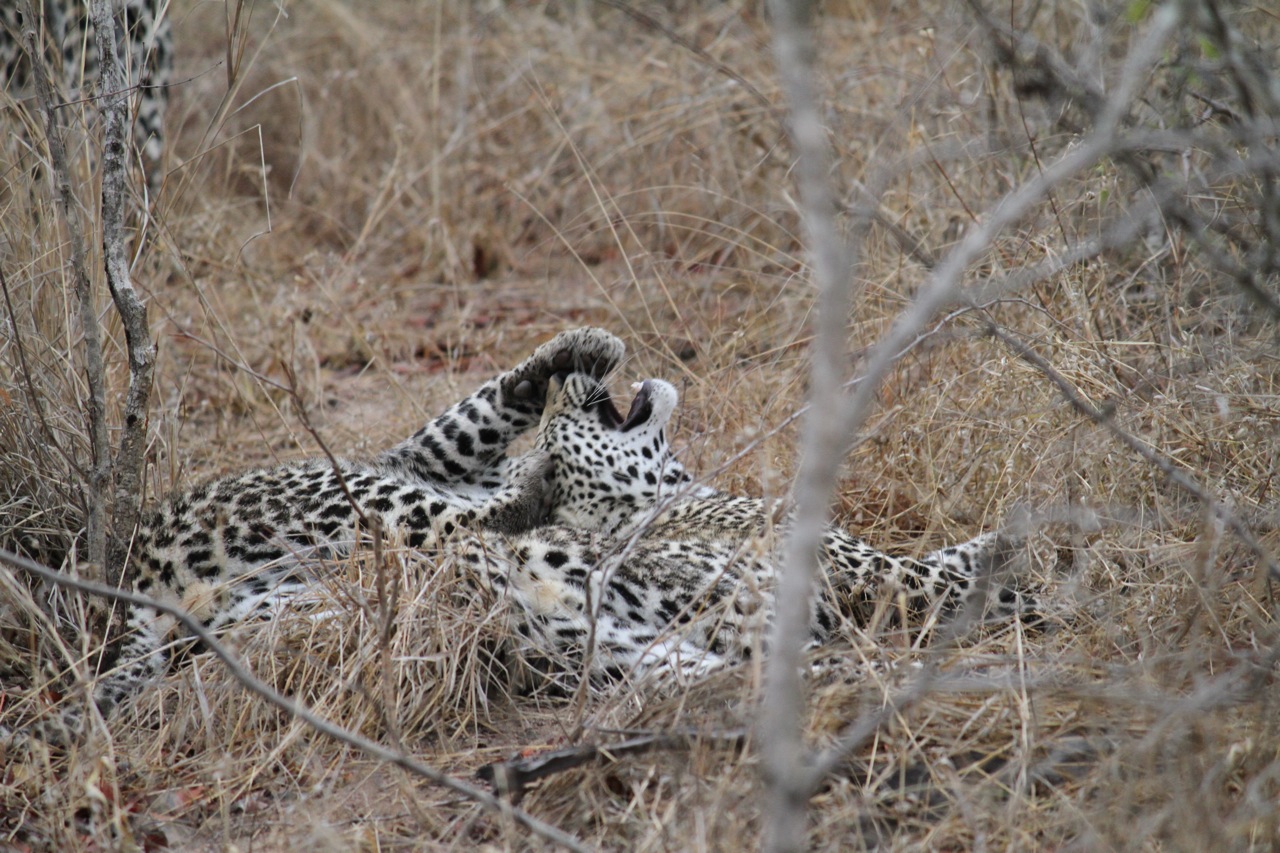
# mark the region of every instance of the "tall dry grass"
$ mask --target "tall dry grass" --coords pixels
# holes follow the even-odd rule
[[[320,452],[292,403],[295,391],[328,447],[353,456],[385,446],[559,329],[591,322],[619,332],[633,353],[616,385],[650,374],[674,380],[684,393],[675,437],[690,465],[730,491],[782,496],[798,456],[791,419],[803,404],[811,295],[765,21],[758,4],[686,2],[643,11],[745,78],[771,106],[698,56],[620,12],[595,4],[345,4],[333,1],[286,6],[174,3],[178,57],[166,191],[136,240],[135,282],[147,296],[160,349],[147,480],[151,497],[206,476]],[[1276,552],[1277,378],[1273,326],[1187,233],[1173,224],[937,322],[898,362],[844,467],[837,516],[872,542],[918,553],[996,526],[1021,504],[1063,521],[1037,528],[1022,567],[1046,583],[1050,626],[990,632],[930,651],[885,628],[872,637],[850,630],[840,650],[850,661],[923,662],[936,680],[860,747],[811,801],[813,849],[1270,849],[1277,842],[1272,605],[1258,558],[1164,475],[1070,408],[1041,373],[985,331],[989,319],[1037,352],[1124,429],[1195,475]],[[326,740],[243,694],[214,659],[197,654],[70,754],[9,764],[0,776],[2,844],[55,850],[151,844],[186,849],[540,847],[511,823]],[[517,752],[562,744],[580,726],[606,742],[612,730],[731,730],[751,724],[761,678],[750,666],[673,695],[628,685],[593,690],[584,709],[564,690],[533,690],[491,605],[459,590],[447,568],[387,549],[381,571],[400,580],[393,637],[385,637],[372,553],[342,565],[314,608],[232,632],[229,639],[265,678],[335,719],[460,775]],[[992,58],[973,20],[947,5],[827,4],[820,25],[825,116],[837,162],[830,180],[850,212],[873,190],[884,216],[938,257],[997,200],[1076,142],[1077,106],[1042,100]],[[61,225],[20,135],[6,134],[0,171],[0,264],[9,288],[0,347],[0,541],[79,571],[75,538],[83,523],[84,387]],[[708,744],[567,771],[527,791],[521,807],[603,849],[748,849],[761,836],[757,750]],[[0,643],[7,720],[83,697],[97,648],[74,629],[97,623],[74,598],[58,597],[47,622],[6,582]],[[988,252],[969,279],[999,283],[1109,229],[1144,193],[1124,165],[1108,161],[1060,187]],[[886,226],[872,225],[855,273],[857,309],[849,319],[851,375],[929,274]],[[821,746],[916,683],[907,667],[858,681],[830,672],[811,683],[807,736]],[[1018,26],[1073,56],[1101,43],[1097,68],[1111,69],[1141,25],[1112,19],[1105,40],[1074,5],[1014,6]],[[1256,190],[1246,178],[1218,183],[1196,205],[1247,211]],[[1275,17],[1258,7],[1232,11],[1233,25],[1274,52]],[[112,388],[120,396],[127,380],[122,335],[102,293]],[[1152,122],[1178,68],[1170,62],[1147,86]],[[94,160],[82,141],[78,190],[91,216]],[[1195,150],[1160,161],[1195,172],[1206,155]],[[227,9],[242,11],[228,50]]]

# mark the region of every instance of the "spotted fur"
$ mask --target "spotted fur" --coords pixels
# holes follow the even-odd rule
[[[451,558],[476,588],[503,599],[512,632],[524,648],[573,672],[628,678],[690,679],[757,653],[772,613],[776,563],[768,515],[762,502],[700,487],[673,456],[664,432],[679,399],[671,385],[652,379],[643,384],[626,418],[615,411],[600,381],[623,357],[622,342],[600,329],[581,329],[559,335],[514,369],[491,380],[408,439],[368,461],[314,459],[234,475],[175,494],[144,518],[131,547],[136,591],[188,611],[213,630],[251,617],[262,617],[314,586],[332,562],[310,559],[315,553],[344,554],[371,528],[397,532],[408,545],[432,559]],[[830,638],[842,616],[865,617],[865,607],[887,591],[922,606],[957,605],[969,592],[996,543],[991,535],[914,560],[886,555],[834,528],[824,541],[828,582],[812,607],[814,640]],[[151,606],[130,609],[116,667],[100,678],[93,695],[106,713],[166,669],[173,621]],[[509,444],[537,423],[536,447],[523,457],[508,458]],[[78,731],[79,712],[65,711],[59,727]]]
[[[552,457],[556,471],[553,520],[568,527],[597,531],[621,556],[612,571],[600,559],[581,586],[605,590],[596,631],[612,638],[627,629],[638,647],[660,638],[696,661],[695,672],[734,658],[757,643],[746,628],[763,625],[772,611],[779,533],[786,530],[787,518],[777,520],[761,500],[724,494],[698,484],[673,455],[665,433],[667,424],[679,401],[675,387],[656,379],[643,382],[626,417],[618,414],[602,384],[593,376],[571,375],[554,379],[536,443]],[[989,591],[982,582],[1006,543],[992,533],[915,558],[887,554],[833,526],[824,534],[822,556],[825,579],[813,609],[812,629],[815,642],[827,640],[842,617],[864,625],[878,602],[898,601],[915,615],[934,609],[953,613],[971,605],[984,608],[990,617],[1033,614],[1034,599],[1015,587],[997,585]],[[640,658],[633,650],[627,661]]]
[[[569,368],[600,376],[614,367],[625,352],[622,343],[605,331],[587,328],[563,333],[540,347],[519,366],[488,381],[409,438],[371,460],[310,460],[237,474],[176,493],[144,518],[131,545],[130,565],[136,591],[189,612],[212,630],[253,616],[268,616],[276,607],[316,584],[316,574],[332,564],[309,556],[346,553],[371,528],[397,532],[409,546],[428,553],[447,541],[489,537],[492,549],[506,549],[508,539],[547,520],[550,462],[541,450],[511,460],[506,453],[512,441],[538,423],[550,376]],[[149,606],[129,610],[116,666],[101,678],[94,690],[95,703],[106,714],[165,669],[174,619]],[[58,740],[58,728],[79,730],[79,712],[72,708],[43,735]]]

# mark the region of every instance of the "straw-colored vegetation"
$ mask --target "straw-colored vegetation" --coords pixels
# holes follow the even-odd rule
[[[247,7],[228,38],[228,3],[173,2],[177,58],[165,192],[134,238],[134,274],[160,347],[150,426],[148,499],[207,476],[321,452],[366,454],[393,441],[561,328],[594,323],[622,335],[632,353],[614,388],[646,375],[671,379],[684,393],[675,437],[689,466],[725,490],[784,495],[798,458],[794,416],[804,404],[811,292],[766,17],[758,2],[636,4],[702,54],[618,10],[594,3],[311,2]],[[1018,568],[1042,579],[1053,615],[1038,631],[1012,626],[929,647],[882,625],[847,637],[842,656],[927,664],[857,684],[829,665],[810,682],[808,736],[822,746],[895,701],[901,704],[811,799],[812,849],[1272,849],[1280,840],[1280,750],[1272,675],[1277,647],[1269,582],[1258,554],[1170,477],[1067,404],[1051,381],[987,324],[1044,358],[1079,394],[1226,504],[1276,559],[1280,389],[1274,322],[1188,233],[1170,221],[1108,251],[989,296],[984,308],[944,311],[896,365],[848,458],[836,509],[839,521],[878,545],[919,553],[1000,525],[1021,505],[1040,518]],[[506,818],[328,739],[244,692],[216,659],[196,653],[72,750],[6,763],[0,773],[0,847],[22,849],[540,849],[546,844]],[[619,685],[548,690],[514,657],[499,614],[457,580],[450,564],[416,561],[393,542],[344,562],[316,609],[233,630],[225,640],[266,680],[334,721],[462,778],[513,755],[642,732],[750,733],[762,687],[751,665],[672,696]],[[851,210],[880,192],[882,216],[861,244],[849,330],[850,377],[960,234],[1079,139],[1077,107],[1041,98],[993,58],[980,27],[954,4],[827,3],[820,17],[820,70],[838,194]],[[0,543],[92,577],[97,569],[77,560],[87,454],[80,327],[67,279],[68,244],[48,186],[25,147],[36,132],[4,134],[0,168],[0,329]],[[529,787],[519,807],[596,847],[621,850],[753,849],[760,841],[763,785],[755,733],[571,768]],[[107,608],[7,576],[0,594],[1,718],[25,719],[58,701],[83,703]],[[1144,197],[1127,165],[1109,159],[1057,186],[968,272],[969,283],[1000,282],[1113,229]],[[1075,4],[1014,4],[1013,23],[1069,56],[1094,44],[1095,26]],[[1249,174],[1214,181],[1191,205],[1247,217],[1265,182]],[[1178,51],[1146,83],[1137,121],[1175,123]],[[1108,23],[1096,65],[1103,89],[1145,20],[1142,4]],[[111,417],[118,417],[128,377],[123,336],[103,288]],[[1260,4],[1229,19],[1274,59],[1280,25]],[[92,142],[77,147],[82,216],[95,220]],[[1209,155],[1193,150],[1155,154],[1159,169],[1196,175]],[[910,252],[886,221],[924,241]]]

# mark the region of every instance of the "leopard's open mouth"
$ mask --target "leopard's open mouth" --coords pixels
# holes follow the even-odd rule
[[[628,431],[647,422],[652,416],[654,411],[652,398],[653,380],[646,380],[632,386],[636,392],[625,418],[620,414],[613,401],[602,385],[600,389],[600,398],[595,404],[601,420],[607,428],[614,429],[620,432]]]

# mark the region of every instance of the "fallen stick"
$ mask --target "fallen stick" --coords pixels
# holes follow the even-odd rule
[[[642,754],[657,750],[690,750],[700,743],[717,743],[740,749],[746,742],[747,730],[735,730],[730,732],[714,733],[695,731],[643,734],[613,743],[586,743],[529,756],[521,755],[506,761],[485,765],[476,772],[476,777],[492,786],[496,795],[509,798],[512,803],[518,803],[526,786],[535,781],[591,763],[612,763],[624,756]]]

